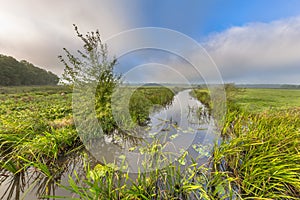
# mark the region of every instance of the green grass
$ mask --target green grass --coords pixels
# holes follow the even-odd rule
[[[300,197],[300,125],[300,90],[274,89],[245,89],[243,90],[226,90],[228,98],[227,109],[228,109],[224,125],[222,132],[223,140],[220,145],[215,145],[213,156],[213,171],[211,179],[225,187],[224,182],[220,182],[218,176],[223,180],[227,180],[227,183],[233,188],[231,191],[238,194],[240,199],[299,199]]]
[[[285,109],[293,107],[300,107],[300,90],[284,89],[244,89],[244,91],[237,95],[236,94],[235,100],[234,100],[236,104],[252,112],[260,112],[269,109]]]
[[[30,93],[32,94],[36,92],[39,93],[44,93],[51,94],[65,92],[70,93],[73,91],[69,88],[65,86],[8,86],[6,87],[0,86],[0,94],[17,94],[26,93]]]
[[[130,100],[129,105],[129,111],[134,122],[138,123],[140,125],[145,125],[149,119],[149,116],[152,110],[155,109],[154,107],[159,105],[160,107],[164,107],[171,104],[175,94],[176,93],[167,88],[161,87],[138,87],[133,93]]]
[[[77,149],[81,149],[82,145],[78,137],[73,120],[72,113],[72,89],[61,86],[47,86],[45,87],[0,87],[0,171],[5,170],[17,175],[24,172],[30,166],[42,171],[46,176],[53,177],[52,173],[60,159],[64,157]],[[147,118],[153,105],[158,104],[164,106],[172,101],[174,94],[171,90],[163,88],[153,87],[148,87],[144,88],[139,88],[133,96],[131,103],[137,103],[144,109],[139,110],[134,105],[131,110],[133,119],[138,115],[145,117],[143,119]],[[143,99],[139,99],[142,95]]]
[[[300,197],[300,141],[300,108],[297,109],[289,109],[281,111],[275,111],[271,110],[257,114],[251,114],[241,111],[231,111],[227,116],[227,120],[224,127],[223,132],[226,136],[221,145],[215,149],[214,156],[215,171],[226,171],[228,177],[235,179],[232,184],[243,198],[248,199],[258,198],[259,199],[299,199]]]
[[[48,86],[44,87],[4,87],[0,88],[0,147],[2,150],[1,157],[12,159],[21,155],[37,154],[56,159],[57,155],[61,154],[67,150],[69,146],[74,147],[77,136],[72,116],[72,90],[66,87],[60,86]],[[138,88],[134,93],[130,103],[132,118],[137,120],[141,123],[147,119],[152,106],[156,104],[163,106],[170,104],[175,94],[170,90],[165,88],[151,87]],[[13,152],[8,154],[6,153],[13,150]]]
[[[0,147],[1,151],[0,155],[1,159],[0,166],[6,168],[8,163],[12,163],[17,166],[18,170],[22,171],[25,166],[27,166],[27,162],[38,162],[42,161],[46,163],[58,159],[58,156],[66,153],[73,148],[81,145],[78,142],[77,136],[72,119],[71,94],[69,89],[61,87],[19,87],[12,87],[4,89],[5,93],[0,95]]]
[[[239,88],[233,89],[232,88],[226,92],[228,102],[233,103],[241,108],[253,113],[256,113],[272,109],[278,110],[282,110],[295,107],[300,107],[300,90],[294,89],[262,89],[258,88],[252,89],[237,89]],[[192,95],[194,96],[205,105],[208,107],[212,107],[212,106],[208,90],[206,89],[194,89]]]
[[[212,104],[209,92],[207,89],[195,89],[190,92],[190,95],[196,98],[203,104],[208,108],[210,109],[212,108]]]
[[[223,140],[215,146],[211,160],[210,165],[198,167],[197,160],[187,165],[188,153],[183,154],[179,161],[179,165],[172,164],[161,170],[156,169],[148,173],[138,173],[136,178],[132,178],[126,173],[122,173],[113,165],[106,166],[98,164],[91,166],[86,162],[86,177],[70,177],[68,186],[61,186],[84,199],[231,199],[235,197],[239,199],[300,199],[300,193],[300,97],[300,90],[266,89],[247,89],[240,91],[232,89],[228,93],[228,110],[222,131]],[[59,169],[56,161],[61,157],[72,152],[81,147],[72,118],[72,95],[70,89],[63,87],[12,87],[0,89],[0,171],[9,171],[17,176],[30,166],[35,168],[51,179]],[[131,113],[133,118],[139,114],[136,103],[140,106],[143,119],[147,117],[149,111],[154,104],[167,105],[172,99],[174,94],[170,90],[154,87],[147,87],[136,90],[136,97],[131,98],[132,108]],[[208,93],[202,90],[195,95],[202,101],[210,99]],[[158,162],[166,162],[167,156],[162,154]],[[156,153],[157,149],[150,145],[148,151]],[[145,167],[151,167],[146,163]]]

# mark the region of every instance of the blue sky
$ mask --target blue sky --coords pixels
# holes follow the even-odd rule
[[[145,3],[141,7],[143,14],[142,18],[144,26],[155,26],[168,28],[180,31],[194,38],[199,38],[204,37],[211,33],[225,30],[232,26],[241,26],[247,23],[254,22],[269,22],[275,20],[300,15],[300,1],[296,0],[253,0],[249,1],[233,0],[214,0],[210,1],[204,0],[191,0],[187,1],[175,0],[153,0],[151,1],[144,1]]]
[[[209,55],[216,64],[224,82],[251,83],[289,83],[300,84],[300,0],[254,0],[250,1],[232,0],[214,0],[210,1],[198,0],[181,1],[177,0],[153,0],[149,1],[133,0],[92,0],[88,1],[82,0],[75,1],[67,0],[62,1],[54,0],[50,2],[35,0],[22,1],[15,0],[7,1],[1,0],[0,15],[0,53],[13,56],[20,60],[25,59],[36,65],[52,71],[60,75],[63,71],[63,65],[58,61],[57,56],[63,53],[62,48],[65,47],[72,51],[80,48],[80,41],[76,39],[72,25],[73,23],[77,24],[83,33],[89,31],[99,29],[104,40],[129,29],[147,27],[158,27],[171,29],[187,35],[203,46]],[[131,80],[144,82],[159,81],[165,77],[170,77],[170,81],[177,80],[162,67],[164,65],[179,70],[192,68],[181,59],[173,59],[174,55],[151,51],[141,51],[131,53],[121,58],[118,67],[119,71],[125,73],[131,69]],[[134,72],[135,66],[144,65],[143,71],[140,67]],[[197,58],[198,54],[191,52],[191,57]],[[192,81],[201,80],[196,75]],[[151,65],[154,59],[158,66]],[[122,40],[119,44],[119,48],[123,48]],[[204,66],[203,70],[209,70],[209,66]],[[136,38],[131,38],[132,42],[136,42]],[[156,40],[163,40],[158,35]],[[193,71],[186,70],[189,75]],[[111,53],[115,53],[112,48]]]

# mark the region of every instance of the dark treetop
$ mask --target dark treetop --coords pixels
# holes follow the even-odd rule
[[[55,85],[58,83],[59,79],[56,75],[49,71],[44,70],[39,68],[28,62],[24,60],[20,61],[18,61],[14,58],[10,56],[0,55],[0,85],[3,86],[8,86],[31,85]]]

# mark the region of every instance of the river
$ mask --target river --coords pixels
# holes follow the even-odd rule
[[[190,95],[191,90],[184,90],[177,93],[174,97],[172,104],[164,108],[154,109],[150,117],[150,123],[148,127],[148,134],[145,139],[148,143],[152,141],[154,137],[159,139],[161,144],[165,144],[165,152],[171,152],[177,155],[172,158],[176,163],[176,159],[181,155],[182,150],[187,150],[192,158],[197,160],[200,165],[206,163],[215,140],[217,136],[214,132],[213,125],[213,121],[207,113],[206,109],[200,102]],[[4,171],[0,171],[0,199],[22,199],[29,200],[38,198],[39,194],[43,193],[47,193],[51,195],[64,196],[70,196],[70,193],[56,186],[56,182],[67,185],[70,174],[73,174],[74,169],[78,172],[79,176],[84,176],[83,163],[84,158],[81,153],[75,153],[67,157],[60,158],[57,164],[60,170],[54,174],[52,179],[50,180],[41,172],[32,167],[29,168],[24,172],[18,175],[9,174]],[[97,162],[91,158],[90,162]]]

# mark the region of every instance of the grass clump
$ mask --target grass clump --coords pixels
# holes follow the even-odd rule
[[[68,88],[58,86],[56,87],[46,87],[21,87],[19,88],[15,87],[7,88],[8,93],[0,95],[0,114],[0,159],[0,168],[10,169],[12,173],[20,172],[28,167],[28,163],[45,163],[43,164],[53,163],[62,155],[66,154],[81,145],[74,127],[71,115],[72,114],[71,103],[71,94],[68,94]],[[43,92],[46,94],[39,94]],[[24,93],[19,91],[25,91]]]
[[[212,104],[209,92],[207,89],[194,89],[190,94],[194,97],[198,99],[200,102],[206,106],[206,108],[212,109]]]
[[[175,94],[173,91],[167,88],[163,87],[138,87],[133,93],[130,100],[129,105],[129,110],[131,117],[133,121],[134,122],[140,125],[146,125],[149,121],[150,120],[149,116],[154,109],[155,111],[155,106],[164,107],[171,104]]]
[[[233,184],[238,192],[245,199],[261,198],[270,199],[300,199],[300,155],[299,151],[300,147],[300,109],[290,109],[278,112],[268,111],[258,114],[251,114],[244,112],[238,112],[228,115],[227,122],[223,130],[226,138],[219,147],[215,149],[214,156],[215,167],[217,171],[225,171],[231,177],[236,179]]]
[[[238,194],[240,199],[300,199],[300,155],[299,151],[300,147],[300,114],[299,103],[297,100],[298,91],[284,90],[280,94],[278,90],[270,89],[245,89],[241,92],[233,92],[236,90],[227,90],[225,86],[228,97],[226,118],[222,132],[223,139],[220,144],[215,146],[213,156],[213,166],[211,180],[221,183],[222,187],[227,186],[228,191]],[[217,178],[218,176],[229,184],[225,184]],[[204,94],[199,100],[203,98],[207,99]],[[199,96],[202,93],[198,92]]]
[[[229,98],[227,106],[228,110],[222,131],[222,139],[216,144],[209,162],[202,166],[198,166],[198,160],[190,160],[187,152],[175,162],[161,169],[155,169],[155,166],[146,173],[131,174],[121,172],[119,168],[112,164],[85,163],[85,177],[75,174],[69,177],[69,186],[61,186],[73,193],[79,199],[300,199],[300,112],[296,99],[272,96],[274,90],[270,89],[269,101],[279,102],[286,98],[286,104],[278,103],[276,108],[263,107],[263,97],[256,95],[261,101],[257,100],[257,106],[264,109],[252,109],[243,103],[244,101],[254,105],[256,101],[252,101],[240,97],[250,95],[248,89],[238,93],[234,90],[226,90]],[[16,177],[20,176],[29,168],[33,168],[39,171],[56,184],[60,181],[54,181],[55,174],[62,173],[62,167],[57,164],[59,159],[79,148],[81,144],[77,135],[72,117],[71,96],[67,91],[62,94],[62,90],[53,89],[49,92],[30,91],[27,87],[26,92],[14,93],[11,89],[0,96],[0,167],[0,173],[12,174]],[[139,113],[135,104],[142,103],[140,123],[148,117],[148,113],[155,104],[166,105],[172,100],[174,94],[165,88],[148,87],[138,89],[132,97],[131,117],[134,118]],[[209,100],[209,93],[204,90],[196,90],[197,98],[201,100],[205,99]],[[166,162],[165,157],[158,157],[157,162]],[[148,151],[152,151],[154,146],[149,145]],[[263,94],[259,88],[255,92]],[[145,167],[150,167],[149,163],[145,163]],[[286,95],[292,92],[288,90]],[[43,194],[47,193],[45,188]],[[268,94],[268,90],[263,92]]]
[[[218,196],[224,199],[229,196],[225,194],[220,195],[225,190],[221,187],[217,188],[211,186],[216,184],[208,180],[207,174],[207,168],[203,166],[199,167],[195,161],[189,164],[182,162],[178,164],[172,164],[162,169],[157,169],[144,173],[140,172],[136,174],[124,173],[120,172],[118,167],[112,164],[105,164],[107,165],[98,164],[91,169],[88,164],[86,168],[87,174],[86,178],[81,180],[77,177],[73,178],[69,177],[69,186],[62,186],[66,189],[79,196],[79,199],[125,199],[213,199]],[[185,154],[181,159],[187,159],[187,154]]]

